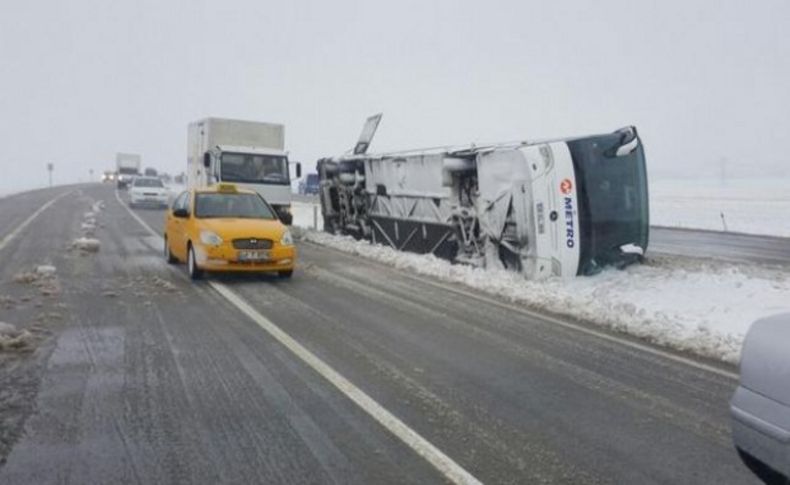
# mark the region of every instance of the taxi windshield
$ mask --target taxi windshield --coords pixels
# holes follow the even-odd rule
[[[237,193],[233,194],[221,193],[197,193],[195,197],[195,217],[200,218],[239,218],[262,219],[272,220],[276,218],[273,211],[267,203],[258,194]]]

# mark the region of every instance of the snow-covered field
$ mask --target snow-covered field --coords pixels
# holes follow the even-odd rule
[[[650,181],[651,225],[692,228],[790,237],[790,178],[775,178],[773,179],[732,179],[725,182],[714,180],[707,181],[702,179]]]
[[[567,279],[554,278],[539,282],[526,281],[519,274],[503,271],[486,271],[463,265],[454,265],[435,257],[395,251],[390,248],[314,231],[304,231],[302,239],[337,249],[415,273],[462,285],[530,308],[581,319],[649,340],[658,344],[731,363],[737,363],[745,332],[755,319],[780,312],[790,312],[790,275],[782,272],[714,262],[668,259],[652,260],[650,264],[632,266],[623,271],[611,269],[596,276]]]

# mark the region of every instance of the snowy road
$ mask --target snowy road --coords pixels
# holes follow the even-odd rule
[[[8,456],[0,471],[0,483],[442,483],[449,475],[434,466],[411,443],[390,432],[339,389],[205,282],[194,284],[161,260],[159,243],[117,201],[111,187],[94,185],[64,196],[0,249],[0,296],[7,295],[0,320],[37,328],[38,350],[31,354],[0,354],[0,388],[15,391],[0,393],[0,457]],[[756,483],[738,461],[730,442],[727,404],[735,385],[726,367],[717,372],[659,352],[647,352],[627,340],[584,325],[563,325],[492,299],[463,297],[462,290],[308,243],[300,245],[300,267],[290,282],[268,278],[216,278],[229,290],[474,477],[486,483]],[[0,238],[60,191],[35,196],[15,196],[0,200]],[[104,201],[95,235],[102,243],[98,253],[68,251],[69,242],[79,236],[84,215],[97,200]],[[14,275],[45,262],[57,267],[56,293],[12,281]],[[154,230],[162,230],[162,211],[135,211]]]

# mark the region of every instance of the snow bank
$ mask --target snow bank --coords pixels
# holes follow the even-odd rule
[[[487,271],[462,265],[454,265],[435,257],[402,252],[350,238],[305,230],[303,239],[364,257],[419,274],[433,277],[446,282],[457,283],[529,308],[569,316],[633,335],[661,345],[731,363],[737,363],[745,332],[753,321],[760,317],[790,310],[790,281],[787,274],[728,264],[688,261],[670,258],[653,260],[648,264],[631,266],[624,270],[607,270],[596,276],[567,279],[553,278],[539,282],[526,281],[519,274],[503,271]]]

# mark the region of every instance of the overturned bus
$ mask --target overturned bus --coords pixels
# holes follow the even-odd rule
[[[350,235],[401,250],[427,254],[479,267],[506,269],[522,273],[528,280],[556,276],[592,275],[607,265],[621,267],[642,260],[648,243],[649,221],[647,183],[644,150],[636,129],[630,126],[608,134],[534,142],[521,142],[372,154],[365,153],[380,121],[381,114],[369,118],[352,154],[319,160],[320,194],[325,232]]]

